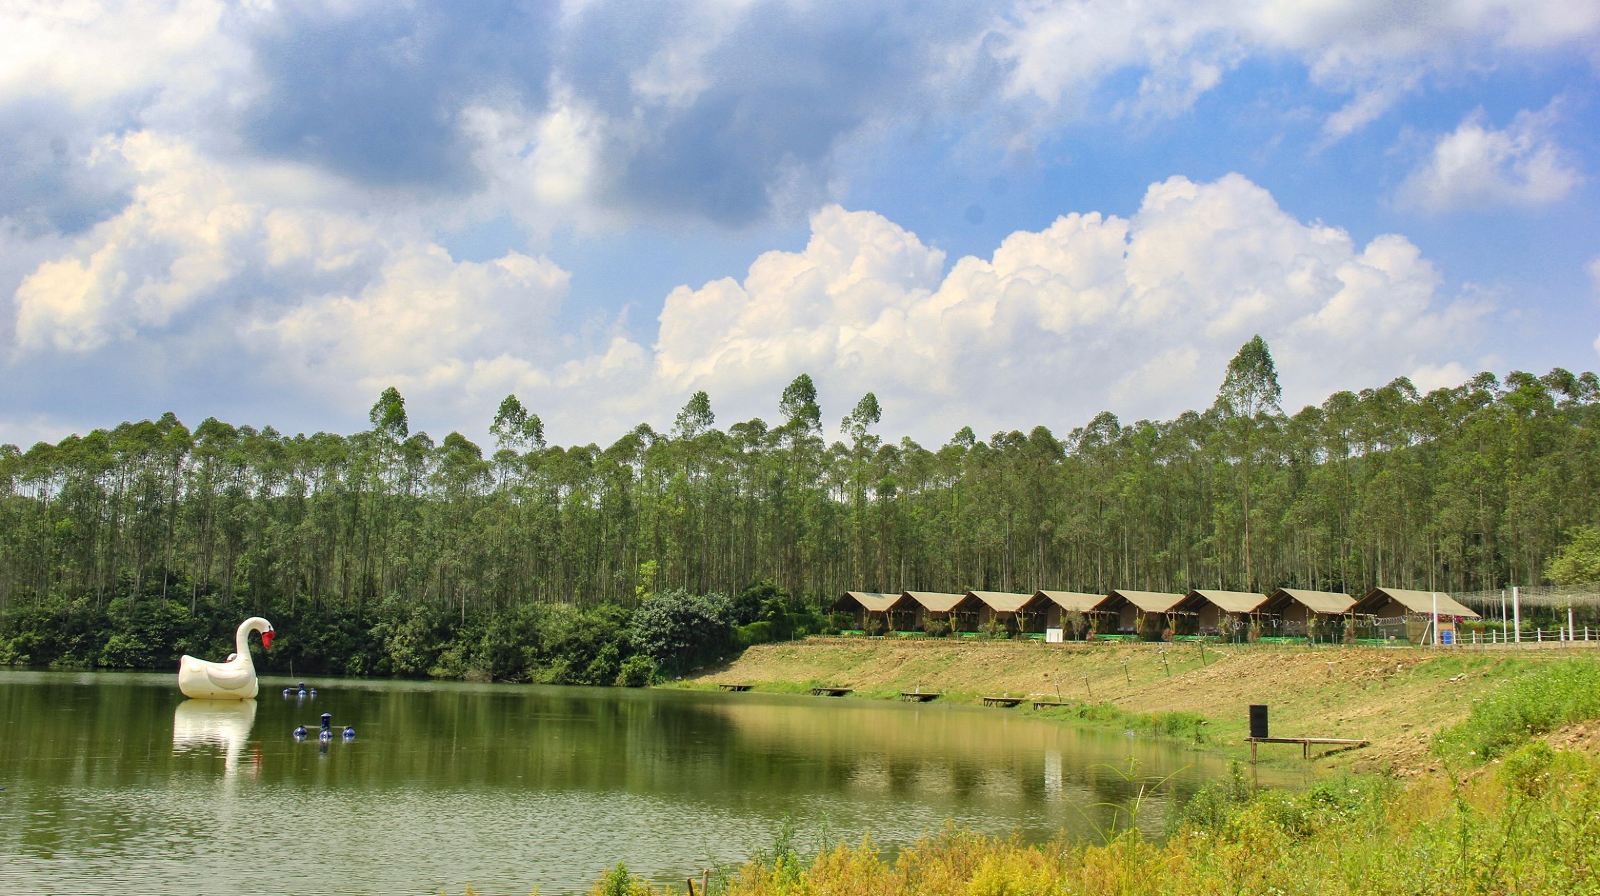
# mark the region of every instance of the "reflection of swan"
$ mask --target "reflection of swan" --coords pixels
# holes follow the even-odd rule
[[[180,691],[188,697],[202,699],[253,699],[258,694],[258,684],[248,644],[248,636],[251,631],[261,632],[263,649],[269,649],[275,633],[269,621],[260,617],[252,617],[243,621],[236,632],[236,651],[225,663],[206,662],[187,655],[181,657],[178,677]]]
[[[200,748],[221,748],[225,757],[225,768],[230,775],[236,770],[238,759],[248,740],[256,713],[255,700],[223,701],[189,699],[178,705],[173,717],[173,750],[177,752]]]

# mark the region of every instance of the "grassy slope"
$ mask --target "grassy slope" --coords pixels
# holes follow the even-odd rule
[[[859,696],[889,698],[912,688],[942,691],[947,701],[976,702],[988,694],[1042,694],[1109,705],[1130,713],[1184,712],[1206,717],[1207,741],[1233,753],[1244,751],[1248,704],[1269,704],[1273,734],[1365,738],[1374,742],[1369,749],[1338,752],[1319,759],[1322,765],[1364,770],[1426,771],[1438,766],[1429,746],[1433,733],[1466,715],[1474,700],[1562,656],[1600,656],[1593,651],[1435,651],[1423,649],[1319,648],[1265,646],[1207,647],[1205,664],[1194,645],[1113,644],[1048,646],[1039,643],[813,640],[753,647],[728,666],[686,682],[691,687],[736,682],[755,684],[759,690],[798,691],[819,683],[855,687]],[[1263,746],[1276,758],[1298,760],[1297,746]],[[1072,717],[1073,710],[1046,710],[1040,715]]]

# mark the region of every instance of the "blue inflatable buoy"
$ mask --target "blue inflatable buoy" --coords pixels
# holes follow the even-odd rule
[[[307,691],[304,689],[300,689],[297,693],[298,698],[305,698],[307,695]]]
[[[314,699],[317,695],[317,689],[314,687],[310,689],[309,694]]]
[[[285,698],[289,698],[292,694],[292,689],[285,687],[282,692],[282,696]]]
[[[332,737],[331,729],[324,728],[319,733],[319,740],[325,742],[331,741]]]
[[[355,729],[351,726],[346,726],[343,730],[342,737],[343,735],[344,740],[349,741],[355,739],[356,734]]]
[[[304,739],[307,734],[306,728],[303,726],[297,726],[292,733],[293,738],[297,740]]]

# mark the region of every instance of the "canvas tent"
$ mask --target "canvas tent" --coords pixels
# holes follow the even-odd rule
[[[1043,631],[1043,613],[1036,620],[1026,608],[1034,595],[1018,593],[968,590],[965,596],[976,604],[977,614],[977,626],[981,631],[992,624],[1016,631]]]
[[[896,607],[892,613],[893,629],[899,631],[922,631],[929,618],[950,622],[952,630],[958,630],[957,621],[958,608],[968,596],[963,593],[951,593],[920,591],[904,591],[902,604]]]
[[[1068,638],[1082,639],[1092,632],[1111,631],[1115,626],[1115,616],[1102,609],[1101,605],[1107,601],[1107,594],[1064,591],[1040,590],[1035,592],[1027,608],[1032,613],[1043,611],[1045,628],[1062,628]]]
[[[1448,593],[1381,587],[1371,590],[1354,604],[1351,613],[1361,618],[1360,630],[1363,637],[1390,639],[1402,637],[1414,643],[1423,642],[1437,636],[1430,634],[1433,615],[1436,611],[1442,623],[1460,619],[1478,619],[1479,614],[1456,601]]]
[[[1370,615],[1381,619],[1411,616],[1430,616],[1436,611],[1441,616],[1477,619],[1479,614],[1456,601],[1448,593],[1379,587],[1373,589],[1354,604],[1351,611],[1359,615]]]
[[[1278,588],[1271,593],[1261,611],[1276,621],[1275,631],[1284,635],[1310,635],[1315,631],[1331,634],[1347,623],[1347,618],[1356,600],[1346,593],[1298,589]]]
[[[1171,622],[1178,613],[1175,606],[1186,597],[1181,594],[1120,589],[1112,589],[1099,608],[1114,615],[1118,632],[1145,634],[1153,630],[1157,633],[1171,626]]]
[[[1262,605],[1267,601],[1266,595],[1252,592],[1242,592],[1206,589],[1193,589],[1175,606],[1175,610],[1186,613],[1193,613],[1196,632],[1200,634],[1230,636],[1238,634],[1246,625],[1246,618],[1260,613]]]
[[[902,594],[859,591],[846,591],[834,605],[833,610],[850,615],[852,628],[862,632],[870,630],[869,620],[877,619],[886,631],[889,627],[889,612],[894,605],[902,599]]]

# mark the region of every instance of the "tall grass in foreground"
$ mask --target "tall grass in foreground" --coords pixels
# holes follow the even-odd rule
[[[1510,680],[1474,703],[1465,721],[1439,734],[1435,747],[1446,757],[1471,761],[1486,761],[1499,757],[1531,737],[1547,733],[1567,724],[1600,718],[1600,664],[1590,659],[1572,659],[1535,669]]]
[[[1020,896],[1031,894],[1126,896],[1239,894],[1416,896],[1420,894],[1587,894],[1600,892],[1600,762],[1534,742],[1513,753],[1493,771],[1462,781],[1435,776],[1407,786],[1379,778],[1342,778],[1296,793],[1269,791],[1255,793],[1226,781],[1192,804],[1174,835],[1161,844],[1126,829],[1098,846],[1058,842],[1038,847],[949,828],[888,857],[869,839],[803,859],[788,850],[776,851],[713,881],[712,893],[727,896]],[[619,869],[596,884],[591,896],[630,896],[686,892],[682,886],[659,891]]]

